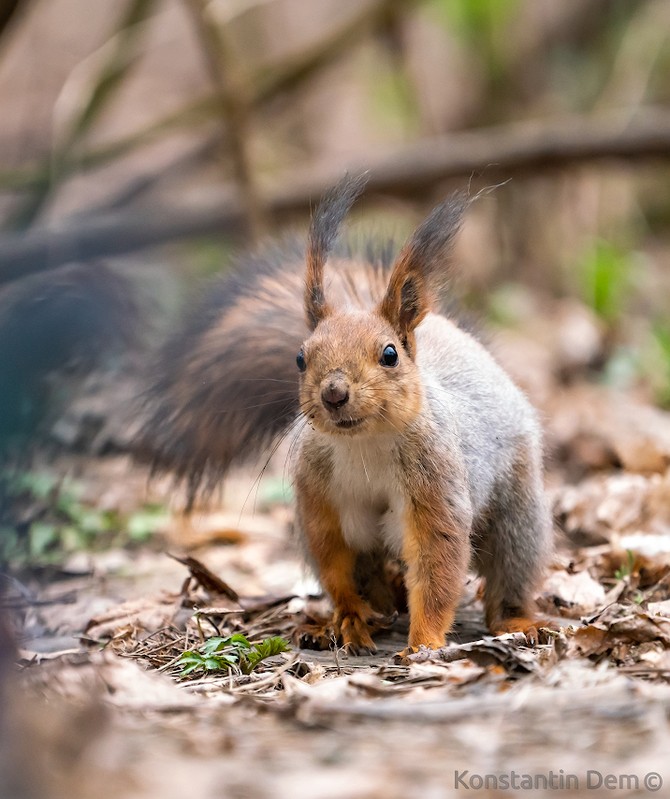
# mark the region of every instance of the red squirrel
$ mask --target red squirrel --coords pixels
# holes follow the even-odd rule
[[[369,621],[387,610],[392,596],[383,567],[389,557],[403,561],[410,619],[408,648],[441,647],[452,625],[470,562],[485,579],[484,600],[487,625],[493,633],[520,631],[537,636],[532,600],[551,549],[551,523],[543,488],[541,433],[538,417],[526,398],[483,346],[442,312],[450,249],[470,200],[458,193],[437,206],[394,257],[392,249],[367,241],[358,249],[336,242],[341,223],[365,184],[362,178],[346,178],[325,196],[313,216],[305,248],[294,243],[243,259],[239,269],[214,286],[187,326],[167,347],[155,389],[152,416],[146,434],[161,466],[188,478],[193,496],[203,482],[217,482],[232,463],[252,456],[284,434],[295,435],[296,530],[309,560],[333,604],[333,625],[339,641],[353,652],[374,651]]]

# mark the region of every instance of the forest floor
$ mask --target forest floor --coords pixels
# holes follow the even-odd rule
[[[321,651],[298,648],[295,630],[309,631],[327,610],[323,600],[309,596],[309,583],[290,540],[291,510],[280,489],[285,463],[278,456],[260,483],[255,472],[232,477],[221,500],[187,518],[172,510],[147,542],[74,553],[43,577],[11,581],[4,601],[21,630],[18,672],[11,673],[0,743],[0,797],[225,797],[439,797],[449,795],[592,795],[641,796],[670,790],[670,417],[633,390],[620,392],[588,379],[588,364],[601,345],[596,324],[579,308],[564,306],[522,331],[506,331],[496,337],[496,352],[542,411],[547,431],[547,483],[556,522],[557,551],[538,599],[541,610],[561,623],[562,633],[547,633],[535,647],[519,635],[494,638],[486,635],[476,576],[467,582],[455,629],[443,651],[418,653],[412,661],[395,656],[406,642],[407,618],[402,616],[377,633],[378,653],[357,658],[334,646]],[[83,488],[82,504],[134,518],[136,528],[147,502],[172,494],[175,509],[181,499],[165,480],[148,483],[146,472],[121,455],[101,457],[66,455],[49,468],[72,474]],[[184,677],[183,651],[201,652],[204,640],[238,633],[255,642],[277,635],[290,641],[290,650],[266,659],[252,673],[196,669]]]

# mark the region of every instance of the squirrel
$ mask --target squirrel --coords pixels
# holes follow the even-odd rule
[[[438,205],[393,258],[393,250],[367,242],[359,249],[336,242],[341,223],[365,185],[363,177],[346,177],[324,197],[312,218],[306,246],[288,245],[242,261],[241,268],[213,287],[184,330],[167,345],[150,403],[151,414],[145,433],[158,467],[188,478],[192,500],[201,486],[216,484],[232,463],[256,454],[281,435],[293,434],[297,535],[333,607],[333,626],[339,641],[354,653],[375,650],[370,624],[388,609],[393,596],[384,571],[385,560],[402,560],[410,620],[408,650],[444,647],[471,562],[483,577],[486,623],[493,634],[521,631],[536,639],[533,597],[551,550],[551,523],[543,486],[541,430],[534,408],[481,343],[444,314],[442,303],[447,284],[450,249],[470,200],[460,192]]]

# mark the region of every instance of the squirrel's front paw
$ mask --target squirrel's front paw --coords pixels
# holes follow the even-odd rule
[[[372,639],[368,620],[374,619],[376,615],[367,605],[362,603],[360,607],[353,609],[337,609],[334,614],[333,623],[338,641],[352,654],[372,654],[376,652],[376,646]]]

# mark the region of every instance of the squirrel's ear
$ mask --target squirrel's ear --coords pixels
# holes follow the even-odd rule
[[[321,320],[329,314],[330,310],[324,294],[323,285],[324,266],[342,222],[353,203],[362,192],[367,181],[367,174],[354,177],[347,175],[329,192],[323,197],[312,218],[307,245],[307,267],[304,300],[308,326],[313,330]]]
[[[465,193],[460,192],[453,195],[435,208],[427,218],[417,229],[403,248],[392,270],[387,290],[379,308],[380,313],[398,332],[406,346],[411,345],[413,331],[426,315],[436,304],[448,280],[448,256],[454,239],[461,226],[464,212],[470,201]]]
[[[413,355],[413,331],[430,310],[432,303],[425,282],[420,275],[407,268],[407,263],[401,258],[397,262],[392,273],[388,288],[379,308],[381,314],[399,334],[403,346]]]

